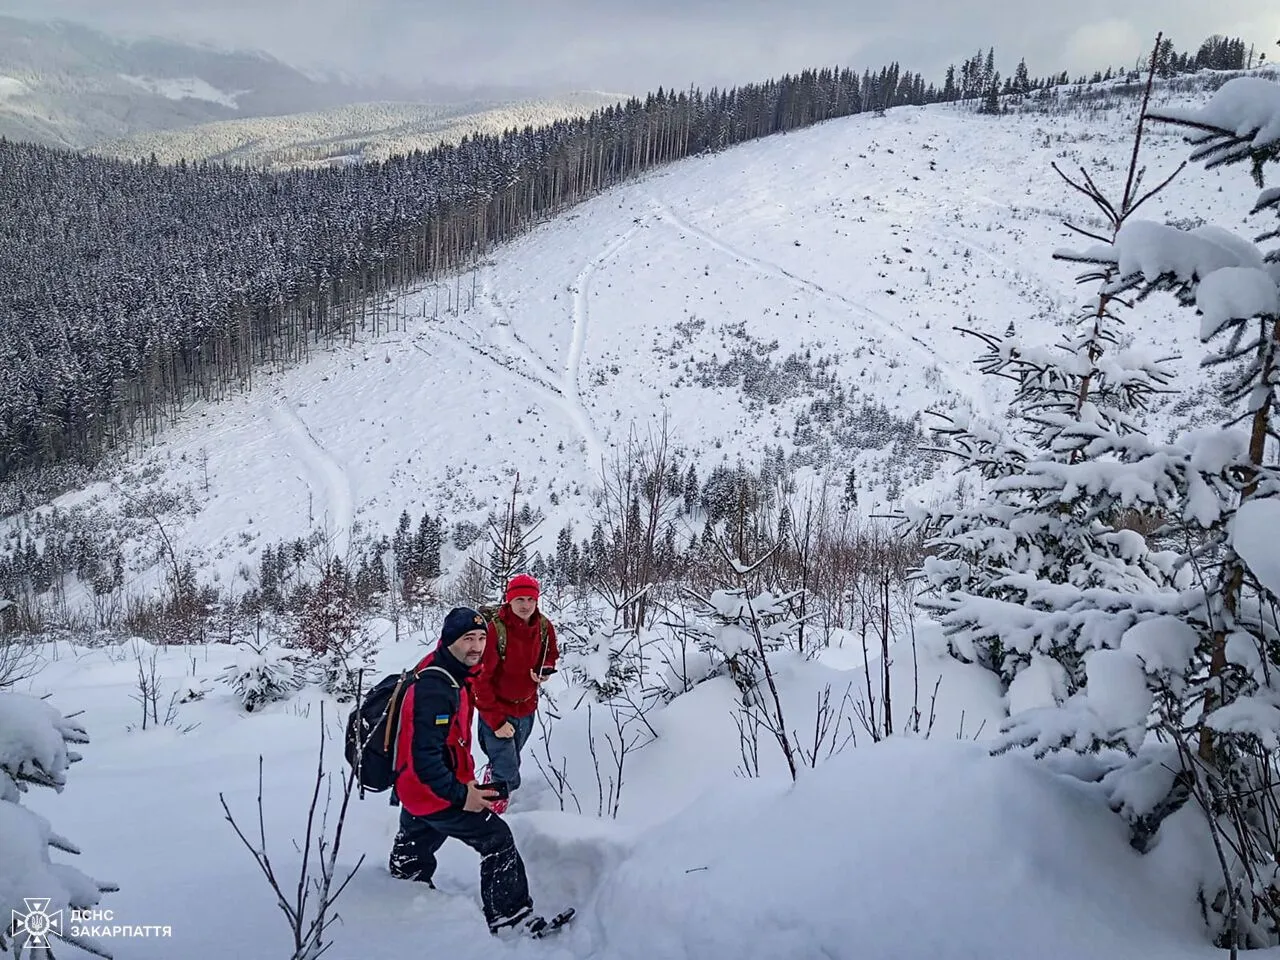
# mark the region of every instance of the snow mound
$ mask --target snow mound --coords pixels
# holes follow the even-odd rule
[[[1129,849],[1125,827],[1093,789],[1014,756],[990,758],[980,746],[962,743],[902,740],[844,753],[791,785],[783,781],[745,780],[705,795],[679,815],[647,832],[615,870],[605,875],[593,909],[608,940],[606,954],[612,958],[805,957],[949,958],[1036,956],[1036,960],[1208,956],[1212,949],[1190,922],[1189,892],[1162,878],[1157,863]]]

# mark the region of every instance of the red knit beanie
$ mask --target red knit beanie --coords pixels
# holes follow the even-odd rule
[[[519,574],[512,578],[507,584],[504,601],[509,602],[514,598],[524,596],[538,599],[540,592],[539,582],[533,577],[527,574]]]

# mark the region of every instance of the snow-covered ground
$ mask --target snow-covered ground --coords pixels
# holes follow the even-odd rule
[[[433,318],[438,291],[427,287],[399,301],[397,332],[321,355],[306,367],[256,375],[253,393],[197,408],[129,466],[156,489],[187,488],[195,509],[165,517],[177,551],[226,586],[254,567],[261,547],[320,526],[341,550],[363,533],[389,533],[402,510],[479,522],[506,497],[516,470],[550,533],[586,515],[600,460],[668,413],[677,442],[698,455],[701,469],[759,456],[768,444],[796,452],[795,415],[814,395],[809,386],[753,404],[743,383],[697,382],[697,367],[745,348],[780,363],[789,355],[829,358],[841,384],[907,418],[935,404],[998,418],[1004,395],[970,366],[973,347],[952,326],[1005,329],[1055,340],[1078,298],[1073,267],[1050,260],[1053,249],[1074,244],[1060,220],[1085,213],[1048,165],[1123,172],[1131,112],[988,118],[935,107],[852,118],[678,164],[580,206],[498,251],[457,286],[468,308]],[[910,676],[912,656],[894,651],[895,702],[939,690],[932,736],[872,744],[855,723],[859,742],[790,783],[775,745],[761,742],[761,778],[734,776],[742,759],[731,681],[712,678],[650,715],[656,739],[628,757],[617,818],[602,817],[584,707],[560,678],[548,687],[558,719],[550,744],[537,737],[530,750],[564,765],[578,800],[563,806],[532,765],[510,814],[541,909],[577,904],[581,919],[550,943],[493,943],[479,913],[475,856],[456,843],[444,848],[436,893],[391,880],[384,867],[397,813],[376,795],[353,805],[340,862],[367,858],[341,900],[332,957],[403,957],[431,953],[558,957],[1194,958],[1215,956],[1195,915],[1196,865],[1211,858],[1172,817],[1155,851],[1139,857],[1100,793],[1016,756],[989,757],[981,745],[1005,710],[989,676],[939,656],[936,632],[921,623],[920,677]],[[252,860],[221,815],[220,793],[241,825],[255,830],[258,757],[263,756],[264,819],[270,852],[291,882],[321,734],[336,765],[344,712],[312,691],[246,714],[216,678],[233,654],[219,645],[157,651],[163,696],[189,682],[209,691],[160,728],[139,730],[138,648],[44,647],[47,664],[19,688],[75,712],[91,736],[63,794],[35,790],[25,801],[84,850],[76,865],[121,887],[102,901],[120,924],[169,924],[174,936],[117,943],[117,957],[287,956],[286,927]],[[775,663],[790,726],[810,730],[818,691],[865,688],[861,650],[835,648],[813,662],[780,653]],[[1185,175],[1144,214],[1221,220],[1249,207],[1256,192],[1245,171]],[[1134,340],[1157,354],[1180,353],[1183,375],[1196,379],[1200,349],[1186,312],[1153,298],[1134,313]],[[890,468],[878,452],[835,450],[811,468],[840,478],[857,462],[867,513],[886,503]],[[1154,179],[1188,152],[1175,133],[1154,129],[1146,158]],[[380,669],[405,667],[421,653],[421,633],[381,649]],[[108,483],[61,498],[60,505],[118,502]],[[914,496],[928,497],[937,481],[919,474]]]
[[[190,99],[205,100],[235,109],[237,93],[220,90],[198,77],[167,79],[120,74],[120,79],[137,86],[149,92],[174,100]]]
[[[398,815],[381,794],[353,801],[339,860],[342,873],[366,857],[341,900],[332,956],[392,959],[421,952],[567,958],[959,958],[1031,956],[1068,960],[1159,956],[1177,960],[1214,956],[1194,916],[1194,882],[1178,860],[1187,853],[1172,841],[1144,858],[1128,848],[1126,827],[1089,788],[1016,757],[991,758],[971,734],[994,731],[999,695],[982,671],[935,657],[925,645],[920,670],[926,694],[941,675],[933,739],[859,740],[790,784],[776,746],[761,743],[762,778],[734,777],[740,751],[732,714],[736,689],[723,677],[700,685],[652,717],[659,739],[629,757],[617,820],[597,817],[596,781],[585,740],[585,708],[571,709],[577,693],[558,684],[549,693],[560,711],[549,756],[563,763],[584,811],[563,810],[530,759],[527,787],[508,815],[528,868],[537,905],[548,911],[573,902],[581,918],[553,942],[492,943],[479,908],[476,856],[459,843],[445,844],[434,892],[390,878],[385,863]],[[263,806],[268,849],[289,891],[296,873],[321,731],[321,697],[307,693],[247,715],[214,678],[232,656],[227,647],[161,650],[156,656],[164,696],[186,684],[210,688],[203,699],[180,706],[176,723],[141,731],[136,691],[139,656],[148,665],[152,649],[74,650],[62,644],[28,690],[74,710],[92,737],[62,794],[33,790],[27,802],[84,851],[70,861],[97,879],[121,885],[102,900],[116,924],[170,926],[171,937],[103,938],[118,958],[282,957],[291,950],[286,926],[257,868],[221,812],[220,795],[249,837],[257,839],[257,758],[263,757]],[[830,665],[780,658],[780,684],[798,730],[812,724],[813,692],[830,683],[837,699],[848,683],[860,690],[864,675],[833,650]],[[340,767],[340,712],[330,700],[324,710],[328,759]],[[393,670],[419,655],[416,639],[383,650],[379,665]]]

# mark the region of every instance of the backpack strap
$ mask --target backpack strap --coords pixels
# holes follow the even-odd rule
[[[389,706],[389,711],[394,710],[397,717],[403,705],[402,697],[406,679],[411,677],[411,683],[416,683],[426,672],[433,671],[444,675],[455,689],[459,689],[459,684],[455,677],[448,670],[433,664],[420,670],[403,672],[393,691]],[[389,721],[385,730],[383,747],[384,753],[392,754],[393,750],[392,738],[393,726]]]
[[[460,684],[451,672],[440,666],[433,664],[428,666],[415,674],[415,681],[428,671],[433,671],[443,675],[447,678],[454,689],[460,689]]]
[[[398,719],[402,704],[402,696],[406,679],[410,672],[405,670],[401,675],[392,691],[388,704],[384,732],[383,752],[388,755],[392,755],[394,768],[394,752],[393,736],[394,728],[398,725],[391,722],[393,718]]]
[[[539,661],[539,668],[545,665],[549,647],[549,620],[539,611],[539,619],[541,647]]]
[[[495,618],[492,622],[494,626],[497,640],[497,648],[500,659],[505,659],[507,646],[507,629],[505,624],[499,616]]]

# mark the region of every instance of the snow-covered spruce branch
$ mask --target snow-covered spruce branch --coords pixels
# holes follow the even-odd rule
[[[1099,284],[1099,293],[1082,307],[1074,330],[1054,349],[1021,343],[1013,336],[980,335],[982,372],[1011,378],[1016,384],[1008,432],[964,418],[944,423],[939,432],[959,457],[961,469],[974,474],[986,493],[973,507],[908,514],[908,527],[924,531],[934,552],[921,566],[922,608],[941,620],[954,656],[990,669],[1008,686],[1040,655],[1061,664],[1067,695],[1082,687],[1084,653],[1113,642],[1134,619],[1130,604],[1141,596],[1175,589],[1176,555],[1155,550],[1140,536],[1119,526],[1126,513],[1180,517],[1191,474],[1188,451],[1176,446],[1154,444],[1142,434],[1141,417],[1150,399],[1169,385],[1173,374],[1159,362],[1119,349],[1122,299],[1111,289],[1114,267],[1085,274],[1080,280]],[[1140,196],[1142,173],[1137,164],[1144,122],[1139,121],[1122,198],[1113,204],[1086,170],[1077,179],[1062,177],[1096,207],[1115,237],[1121,234],[1134,209],[1156,191]],[[1075,611],[1077,623],[1064,625],[1062,614]],[[1107,604],[1097,604],[1099,590],[1109,594]]]
[[[219,679],[229,686],[246,710],[250,712],[265,704],[284,699],[301,687],[304,682],[306,663],[299,655],[272,642],[256,643],[247,640],[237,646],[234,662],[223,669]]]
[[[66,786],[68,768],[81,757],[72,747],[89,742],[85,727],[41,699],[24,694],[0,691],[0,822],[0,916],[7,918],[0,928],[0,952],[54,955],[49,947],[30,945],[32,931],[20,923],[10,923],[10,918],[29,915],[30,908],[22,895],[37,892],[50,900],[43,912],[91,908],[99,904],[102,894],[119,890],[116,884],[95,880],[68,864],[50,862],[51,849],[76,856],[81,852],[73,842],[55,832],[47,819],[21,805],[22,797],[33,785],[61,792]],[[100,940],[55,928],[49,934],[86,952],[110,960],[112,954]]]
[[[275,895],[277,905],[289,923],[295,946],[289,960],[315,960],[326,952],[333,943],[327,938],[329,928],[336,919],[335,903],[364,861],[364,854],[339,882],[337,861],[348,807],[355,783],[356,769],[347,771],[341,782],[340,805],[330,838],[328,821],[332,794],[332,776],[324,770],[325,722],[322,702],[318,759],[303,841],[299,846],[302,856],[292,896],[287,894],[268,853],[263,802],[262,778],[263,758],[259,756],[257,801],[258,817],[257,843],[250,841],[233,816],[222,793],[219,798],[226,819],[257,864]],[[325,799],[318,824],[316,818],[321,789],[325,787]],[[312,865],[313,847],[316,864]]]

